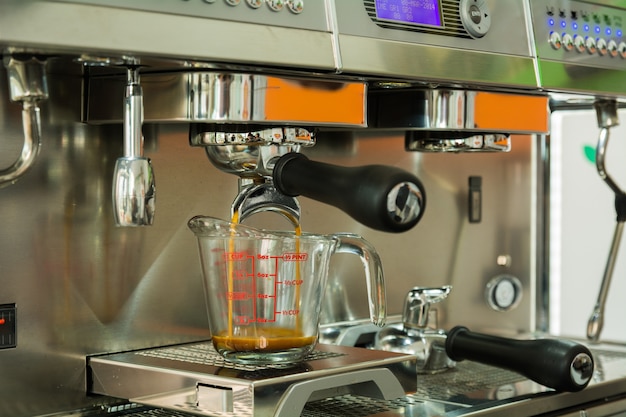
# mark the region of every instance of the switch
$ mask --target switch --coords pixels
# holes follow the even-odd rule
[[[470,176],[469,179],[468,216],[470,223],[480,223],[482,218],[482,177],[478,176]]]
[[[16,309],[15,304],[4,304],[0,306],[0,349],[15,348],[17,344],[16,341]]]

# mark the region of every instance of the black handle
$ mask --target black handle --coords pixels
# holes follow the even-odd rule
[[[304,155],[297,153],[289,153],[279,158],[273,169],[273,177],[276,188],[282,193],[289,196],[302,195],[334,206],[342,210],[361,223],[374,229],[390,232],[402,232],[410,229],[421,219],[425,205],[425,192],[421,183],[414,175],[399,168],[380,165],[372,165],[357,167],[342,167],[310,160]]]
[[[466,327],[458,326],[448,332],[446,343],[446,351],[449,357],[457,362],[466,359],[515,371],[536,382],[559,391],[566,391],[575,392],[584,389],[591,380],[594,366],[591,352],[584,346],[573,341],[550,339],[522,340],[511,339],[471,332]]]

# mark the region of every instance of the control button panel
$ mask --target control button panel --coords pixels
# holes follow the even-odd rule
[[[534,0],[530,2],[537,50],[540,59],[547,59],[605,68],[626,69],[626,2],[623,9],[605,5],[579,1],[545,0]]]
[[[254,23],[262,25],[273,25],[308,30],[329,31],[329,25],[326,13],[326,2],[319,0],[191,0],[172,0],[166,1],[144,0],[54,0],[82,4],[156,12],[170,14]]]
[[[490,0],[422,0],[418,1],[400,0],[362,0],[369,18],[380,27],[387,29],[392,29],[429,34],[434,34],[466,39],[473,39],[483,38],[491,28],[492,14],[488,4]],[[340,10],[343,6],[343,2],[341,6],[337,5]]]

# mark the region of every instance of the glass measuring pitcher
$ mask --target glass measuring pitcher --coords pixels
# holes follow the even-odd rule
[[[312,351],[317,341],[319,318],[331,255],[335,253],[351,253],[359,256],[364,266],[371,319],[376,324],[382,326],[386,318],[385,301],[385,290],[380,259],[374,248],[360,236],[351,234],[315,235],[261,230],[209,217],[197,216],[187,223],[198,239],[208,310],[209,324],[215,349],[227,360],[240,363],[253,364],[283,363],[300,361]]]

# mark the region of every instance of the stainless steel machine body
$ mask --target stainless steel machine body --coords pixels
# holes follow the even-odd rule
[[[545,49],[543,24],[550,8],[572,10],[609,7],[612,16],[625,14],[616,2],[588,2],[483,0],[474,5],[464,0],[431,1],[442,19],[425,25],[407,14],[387,15],[376,8],[400,2],[359,0],[289,1],[183,0],[171,2],[106,0],[48,1],[7,0],[0,3],[0,47],[5,55],[20,53],[46,56],[49,98],[41,103],[42,150],[34,166],[15,184],[0,190],[0,218],[3,222],[0,244],[0,416],[148,414],[178,416],[184,412],[141,407],[101,393],[87,362],[131,351],[149,352],[173,345],[203,343],[209,336],[194,236],[186,229],[186,221],[195,214],[226,215],[237,188],[237,178],[212,168],[201,151],[188,145],[188,122],[270,127],[277,125],[319,127],[317,144],[303,153],[339,165],[381,163],[401,167],[419,175],[428,191],[429,205],[420,224],[409,232],[393,235],[367,229],[335,209],[312,200],[302,199],[302,227],[311,232],[351,231],[362,234],[379,250],[385,270],[390,316],[399,316],[405,294],[411,287],[453,285],[446,305],[431,312],[442,329],[457,324],[513,336],[545,329],[543,234],[543,198],[546,119],[525,121],[525,108],[547,108],[548,92],[616,97],[623,95],[623,57],[578,62],[579,55]],[[348,405],[355,415],[439,415],[453,413],[532,415],[569,409],[620,397],[626,390],[620,346],[599,346],[598,361],[603,366],[594,383],[580,395],[554,394],[512,373],[462,363],[451,373],[419,378],[416,392],[394,402],[350,395],[311,402],[304,413],[346,414]],[[129,58],[138,59],[144,94],[144,153],[155,167],[159,197],[153,226],[146,228],[115,228],[111,208],[112,174],[116,158],[121,155],[123,82]],[[361,88],[360,117],[340,120],[308,118],[315,105],[295,116],[270,116],[277,102],[263,107],[264,94],[239,95],[235,92],[264,80],[294,81],[308,91],[309,85],[352,85]],[[415,125],[408,117],[398,121],[385,103],[387,115],[366,113],[367,105],[404,91],[436,110],[425,91],[461,92],[443,97],[472,97],[453,116],[473,114],[474,93],[496,95],[495,106],[486,104],[484,115],[495,109],[518,115],[508,126],[497,119],[486,132],[474,123],[451,123],[449,107],[443,108],[444,124]],[[369,328],[350,333],[369,314],[359,287],[361,266],[342,261],[334,264],[324,307],[323,341],[367,338]],[[510,153],[405,153],[405,130],[439,130],[442,135],[513,133]],[[0,69],[0,166],[9,165],[21,151],[23,135],[19,104],[10,102],[5,68]],[[244,117],[240,106],[225,97],[251,97],[255,110]],[[303,106],[296,94],[285,108]],[[502,297],[500,289],[514,288],[512,295]]]

